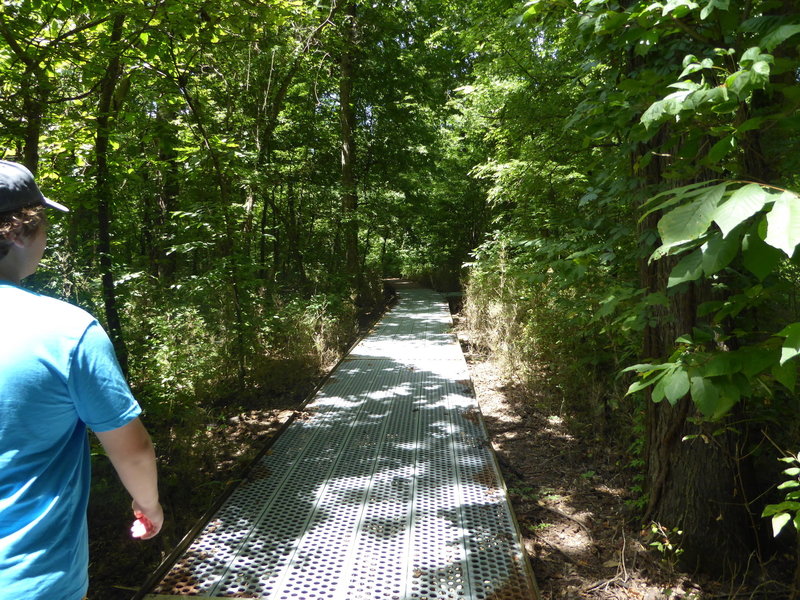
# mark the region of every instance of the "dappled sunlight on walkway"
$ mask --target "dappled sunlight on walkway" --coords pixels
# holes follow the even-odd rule
[[[402,286],[399,303],[341,363],[299,419],[294,421],[195,539],[146,598],[174,595],[198,595],[208,597],[331,599],[525,599],[536,598],[535,586],[472,392],[466,364],[451,328],[450,314],[438,293]]]

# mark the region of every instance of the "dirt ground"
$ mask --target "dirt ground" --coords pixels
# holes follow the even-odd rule
[[[636,516],[634,486],[635,469],[625,467],[631,461],[617,440],[607,439],[589,424],[569,420],[545,399],[531,398],[531,393],[502,374],[487,356],[475,351],[462,339],[475,390],[507,487],[539,589],[541,600],[563,599],[642,600],[744,598],[787,599],[788,586],[774,581],[762,581],[760,585],[714,580],[679,572],[668,552],[660,552],[651,545],[658,537],[643,529]]]

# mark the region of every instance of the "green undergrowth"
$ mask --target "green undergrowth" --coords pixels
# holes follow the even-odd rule
[[[217,305],[181,303],[159,310],[160,302],[153,294],[130,295],[128,310],[145,316],[127,328],[132,390],[145,411],[142,418],[151,434],[159,457],[159,486],[166,517],[162,535],[148,543],[130,540],[130,501],[97,443],[93,443],[94,472],[90,516],[91,569],[90,600],[116,600],[131,597],[131,588],[138,588],[231,483],[243,475],[244,469],[267,442],[271,410],[296,410],[328,369],[332,368],[358,333],[359,321],[378,315],[377,307],[358,308],[347,294],[326,293],[307,296],[276,296],[250,305],[247,331],[234,331],[224,317],[231,312],[230,297],[218,296]],[[251,430],[240,424],[251,418]]]
[[[551,402],[558,402],[561,412],[577,412],[606,428],[611,426],[612,411],[620,407],[625,390],[616,375],[636,349],[631,325],[614,324],[611,317],[598,316],[598,306],[602,305],[601,293],[584,280],[583,287],[565,285],[558,279],[563,275],[549,269],[539,277],[532,277],[530,268],[520,259],[509,258],[507,251],[499,244],[485,247],[478,263],[473,264],[465,290],[463,312],[471,343],[488,350],[506,375],[511,376],[531,391],[531,398],[541,397],[545,391]]]

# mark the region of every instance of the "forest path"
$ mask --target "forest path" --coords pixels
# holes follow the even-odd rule
[[[441,295],[403,282],[397,284],[399,302],[333,371],[307,408],[281,435],[156,586],[144,598],[152,599],[186,596],[290,599],[418,599],[531,600],[537,598],[536,588],[476,402],[462,351],[453,332],[451,316]]]

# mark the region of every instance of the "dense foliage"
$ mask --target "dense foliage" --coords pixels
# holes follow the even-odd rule
[[[682,556],[690,567],[734,570],[756,549],[764,559],[772,545],[758,543],[761,528],[790,539],[792,524],[800,531],[796,376],[800,323],[796,298],[800,236],[799,125],[800,12],[790,0],[536,0],[343,2],[162,0],[13,0],[0,10],[0,135],[5,157],[23,161],[37,174],[45,193],[72,207],[70,214],[52,224],[50,254],[33,284],[87,307],[103,318],[153,428],[167,439],[195,439],[219,411],[298,390],[352,337],[356,312],[380,301],[380,276],[410,276],[447,290],[465,283],[465,310],[476,342],[491,348],[528,384],[545,385],[563,399],[563,410],[587,414],[630,444],[630,466],[642,475],[637,504],[641,517],[667,531],[683,531]]]
[[[627,2],[585,1],[530,1],[524,9],[513,7],[503,16],[505,33],[492,40],[496,56],[488,57],[461,105],[463,112],[485,116],[477,132],[491,148],[473,171],[490,182],[489,197],[497,206],[494,234],[476,250],[469,286],[468,309],[479,334],[527,370],[530,380],[559,388],[574,410],[593,411],[601,422],[628,414],[631,446],[643,468],[641,506],[661,531],[683,532],[679,543],[684,565],[714,571],[737,570],[755,548],[763,560],[769,554],[757,540],[762,529],[789,537],[792,519],[799,530],[797,480],[780,483],[778,456],[795,456],[798,431],[796,381],[797,331],[796,281],[797,209],[798,82],[800,17],[793,3],[707,1]]]

